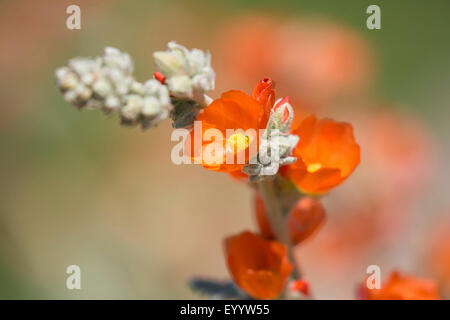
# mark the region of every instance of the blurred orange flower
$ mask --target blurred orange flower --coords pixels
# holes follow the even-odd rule
[[[281,294],[293,269],[292,265],[288,259],[286,246],[278,242],[266,240],[259,236],[248,231],[246,231],[240,234],[226,238],[224,242],[225,252],[228,268],[236,284],[248,294],[254,298],[263,299],[271,299],[275,298]]]
[[[344,181],[352,172],[360,162],[360,149],[354,138],[352,126],[348,123],[336,122],[330,119],[325,119],[317,120],[315,116],[311,116],[302,121],[301,125],[291,133],[299,136],[300,140],[292,154],[298,158],[297,162],[290,166],[287,174],[301,191],[312,194],[321,194],[338,185]]]
[[[310,197],[304,197],[297,202],[295,206],[291,209],[286,222],[292,244],[296,245],[310,237],[314,233],[324,224],[326,216],[325,210],[319,201]],[[275,238],[268,219],[267,218],[267,214],[264,202],[261,196],[256,192],[254,199],[254,206],[257,223],[262,236],[268,239],[273,239]]]
[[[225,86],[236,85],[243,87],[256,81],[267,74],[272,74],[273,68],[271,67],[276,59],[275,49],[276,43],[276,23],[268,16],[245,15],[230,21],[224,25],[218,35],[217,39],[216,48],[212,50],[216,61],[216,66],[218,79],[217,83]]]
[[[276,60],[276,68],[278,72],[272,75],[277,78],[285,79],[288,91],[292,91],[293,87],[297,88],[298,99],[308,105],[320,107],[332,102],[344,94],[356,95],[364,91],[372,75],[372,60],[368,47],[363,38],[352,30],[332,22],[316,21],[303,22],[291,21],[280,26],[276,40],[281,44],[277,48],[281,49]]]
[[[331,209],[329,200],[327,203],[327,210],[334,213],[329,218],[322,231],[317,236],[314,242],[302,248],[303,252],[302,256],[308,257],[308,261],[312,264],[317,273],[328,271],[328,276],[342,279],[359,270],[360,265],[366,263],[364,257],[372,251],[374,242],[382,233],[377,225],[378,213],[376,204],[368,203],[366,208],[359,208],[360,211],[350,206],[346,206],[340,209],[338,208]],[[327,266],[330,264],[334,265],[331,271]],[[343,284],[349,280],[342,280]],[[347,207],[350,212],[346,211]]]
[[[437,166],[436,159],[436,147],[433,135],[425,123],[411,113],[382,109],[373,111],[369,110],[362,110],[358,113],[346,116],[355,126],[355,131],[358,137],[358,141],[364,146],[362,153],[364,164],[359,170],[363,170],[364,174],[359,177],[365,181],[356,181],[351,184],[358,189],[363,183],[385,199],[393,198],[390,202],[410,202],[417,194],[421,192],[434,173]],[[399,109],[400,105],[395,107]]]
[[[404,229],[411,222],[410,215],[414,213],[423,197],[429,197],[422,191],[429,189],[434,171],[438,168],[436,144],[428,128],[410,113],[401,112],[398,105],[396,111],[379,106],[362,103],[359,110],[352,109],[341,116],[351,122],[361,148],[361,156],[363,160],[358,167],[357,173],[351,177],[351,183],[345,183],[327,196],[326,203],[327,212],[331,212],[323,229],[313,242],[302,248],[302,256],[318,274],[327,272],[329,278],[323,277],[324,284],[331,279],[342,278],[339,285],[345,285],[349,278],[359,272],[359,265],[367,264],[374,255],[383,259],[389,259],[384,255],[380,255],[378,247],[391,247],[392,243],[402,241]],[[440,281],[443,280],[430,268],[430,273]],[[443,250],[444,243],[443,239],[439,245]],[[334,269],[326,268],[331,262]],[[442,289],[444,283],[439,282]],[[430,218],[424,218],[426,222]]]
[[[307,239],[318,230],[324,224],[326,217],[325,211],[321,203],[315,199],[310,197],[306,197],[299,200],[295,206],[291,211],[287,219],[287,224],[292,243],[295,245]]]
[[[343,95],[356,96],[366,89],[372,77],[372,59],[368,46],[362,37],[350,29],[332,22],[321,20],[277,19],[270,15],[258,14],[251,14],[238,17],[233,19],[224,25],[219,35],[214,53],[218,77],[217,83],[227,86],[236,85],[243,88],[268,73],[276,79],[283,91],[282,95],[289,93],[295,106],[306,108],[310,111],[332,103]]]
[[[439,300],[440,298],[438,288],[436,283],[434,280],[412,276],[402,275],[397,271],[391,272],[391,274],[387,282],[383,284],[381,289],[369,289],[363,284],[362,297],[368,300]]]

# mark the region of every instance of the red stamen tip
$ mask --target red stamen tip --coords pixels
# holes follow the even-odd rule
[[[165,79],[164,75],[160,72],[155,72],[153,75],[155,79],[159,81],[161,84],[165,84]]]

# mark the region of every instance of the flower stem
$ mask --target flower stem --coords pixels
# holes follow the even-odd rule
[[[266,206],[268,220],[269,220],[271,227],[277,239],[286,245],[289,259],[292,263],[294,265],[294,269],[292,275],[295,280],[301,279],[301,273],[295,258],[286,223],[285,218],[274,190],[273,180],[269,179],[265,179],[258,182],[258,185]]]

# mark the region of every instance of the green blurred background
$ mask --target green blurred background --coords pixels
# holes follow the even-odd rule
[[[228,279],[221,246],[222,237],[254,226],[251,213],[251,192],[242,184],[237,184],[228,177],[193,166],[175,166],[170,160],[170,122],[148,131],[120,127],[116,117],[106,118],[98,112],[79,112],[63,100],[55,85],[54,70],[72,57],[100,55],[104,47],[110,45],[130,53],[135,62],[135,76],[141,81],[151,77],[154,70],[151,54],[156,50],[163,50],[171,39],[192,48],[210,49],[214,68],[219,33],[230,20],[243,15],[263,14],[282,20],[325,19],[353,30],[366,42],[374,58],[374,76],[369,95],[384,104],[384,109],[395,108],[419,119],[432,137],[439,155],[437,167],[438,175],[419,196],[424,197],[420,211],[427,216],[448,206],[447,196],[450,189],[449,160],[450,42],[450,1],[338,1],[155,1],[49,1],[4,0],[0,2],[0,143],[1,147],[0,218],[0,298],[134,299],[197,298],[186,285],[191,275],[200,275]],[[315,275],[306,262],[305,269],[318,283],[319,298],[352,298],[355,279],[330,291],[326,291],[326,283],[335,283],[324,275]],[[82,14],[82,30],[67,30],[65,9],[70,4],[79,4]],[[82,290],[67,290],[65,286],[67,265],[80,265],[82,273]],[[371,31],[366,28],[366,7],[375,3],[381,6],[382,29]],[[367,264],[360,264],[357,277],[363,279]],[[221,74],[217,74],[217,85],[221,90]]]

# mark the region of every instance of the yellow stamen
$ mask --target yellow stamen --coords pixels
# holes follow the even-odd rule
[[[313,173],[321,169],[322,167],[323,166],[319,163],[312,163],[314,164],[310,164],[307,166],[307,170],[309,173]]]
[[[245,135],[242,133],[235,133],[228,138],[228,143],[233,149],[238,151],[245,150],[249,145],[249,137]]]

